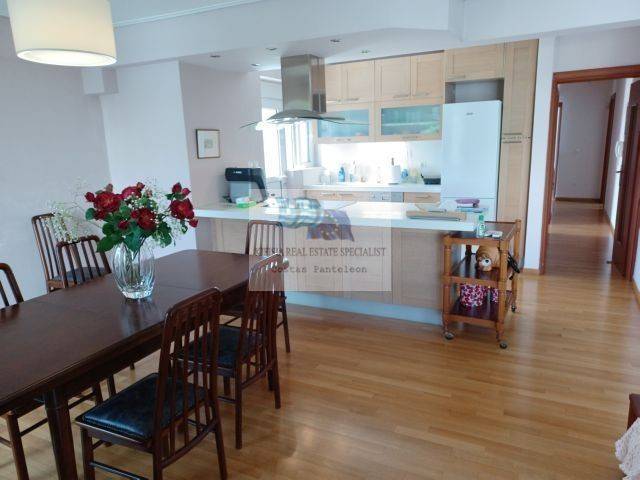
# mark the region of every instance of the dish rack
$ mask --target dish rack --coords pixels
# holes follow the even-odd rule
[[[520,250],[521,220],[513,222],[486,222],[487,230],[502,231],[502,237],[498,239],[489,237],[479,238],[475,236],[475,232],[456,232],[443,237],[444,257],[442,316],[444,338],[451,341],[455,337],[448,327],[455,322],[495,329],[496,337],[500,347],[505,349],[508,345],[504,339],[504,322],[510,308],[514,313],[517,308],[518,286],[518,272],[510,266],[508,261],[510,249],[517,264],[521,265]],[[498,290],[498,301],[494,303],[490,298],[486,299],[483,305],[476,307],[466,307],[460,303],[460,288],[462,284],[478,285]],[[475,256],[473,246],[497,247],[499,252],[499,265],[487,273],[476,268]],[[452,258],[452,246],[465,246],[465,255],[460,261]]]

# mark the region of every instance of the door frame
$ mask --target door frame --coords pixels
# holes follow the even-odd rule
[[[542,221],[541,246],[539,268],[540,274],[544,274],[546,269],[546,260],[551,206],[553,201],[553,184],[555,180],[554,159],[555,142],[557,133],[557,111],[559,100],[559,84],[565,84],[591,81],[610,80],[640,77],[640,65],[630,65],[626,66],[611,67],[559,72],[555,72],[552,79],[549,126],[548,133],[544,201]],[[634,219],[634,223],[639,224],[638,219]]]
[[[604,206],[605,201],[606,191],[610,160],[610,152],[615,111],[616,101],[616,93],[613,93],[610,98],[606,131],[604,151],[603,165],[600,194],[600,201]]]

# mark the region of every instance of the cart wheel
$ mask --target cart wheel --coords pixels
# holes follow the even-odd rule
[[[516,305],[512,305],[511,307],[511,311],[514,312],[516,312],[517,308]]]
[[[499,347],[502,349],[507,349],[508,345],[505,341],[501,341],[499,344]]]
[[[452,332],[448,332],[448,331],[444,333],[444,338],[447,340],[452,340],[456,337],[455,336]]]

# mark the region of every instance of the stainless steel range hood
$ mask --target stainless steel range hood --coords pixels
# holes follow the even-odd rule
[[[345,119],[337,116],[326,115],[326,102],[325,79],[324,59],[310,54],[285,57],[281,59],[282,90],[283,96],[283,110],[265,120],[249,124],[244,126],[254,126],[258,130],[270,127],[292,124],[303,121],[325,121],[337,123],[345,123]]]

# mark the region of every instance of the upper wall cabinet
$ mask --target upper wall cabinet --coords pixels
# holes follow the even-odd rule
[[[372,102],[374,97],[374,61],[363,61],[344,64],[328,65],[325,68],[325,78],[326,98],[328,104],[355,103],[361,103]]]
[[[537,40],[530,40],[510,43],[506,45],[505,66],[504,101],[502,128],[503,137],[520,136],[527,138],[531,137],[533,121],[533,112],[537,63]]]
[[[361,103],[330,105],[327,110],[337,116],[344,118],[347,121],[343,123],[325,122],[317,122],[318,143],[344,143],[374,141],[374,120],[373,103],[365,103]]]
[[[413,98],[428,99],[443,102],[444,98],[444,83],[443,79],[444,67],[444,53],[431,53],[433,54],[416,55],[411,57],[411,94]]]
[[[504,71],[505,51],[504,44],[491,45],[449,50],[445,51],[445,80],[449,82],[494,79],[504,77]]]
[[[405,100],[411,98],[411,57],[405,56],[406,57],[386,58],[375,61],[375,97],[376,101],[384,101]]]

